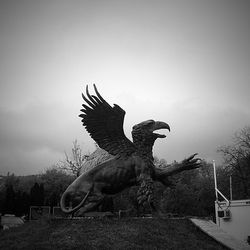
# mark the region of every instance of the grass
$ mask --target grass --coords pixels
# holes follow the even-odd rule
[[[55,249],[59,250],[74,249],[99,249],[103,250],[108,249],[117,249],[121,250],[138,249],[171,249],[175,250],[184,249],[200,250],[207,249],[215,250],[226,249],[210,238],[198,230],[193,226],[189,220],[183,219],[139,219],[125,218],[120,220],[116,219],[94,219],[72,220],[50,220],[34,221],[28,222],[19,227],[4,231],[0,231],[0,250],[17,249],[47,250]]]

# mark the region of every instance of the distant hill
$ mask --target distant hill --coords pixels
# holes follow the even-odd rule
[[[134,219],[131,218],[127,219],[125,218],[120,220],[116,219],[93,219],[71,220],[34,221],[26,223],[22,226],[5,231],[0,234],[0,249],[25,249],[27,250],[32,249],[41,250],[58,249],[62,250],[73,249],[100,249],[105,250],[116,249],[120,250],[135,249],[165,249],[178,250],[182,249],[203,250],[218,250],[227,249],[200,231],[187,219],[142,219],[144,218]]]
[[[40,175],[34,175],[20,176],[12,175],[8,176],[4,176],[0,175],[0,193],[3,188],[4,188],[5,182],[7,178],[12,178],[12,183],[13,181],[13,179],[18,180],[17,182],[14,182],[14,188],[21,189],[23,191],[29,192],[31,187],[33,186],[35,182],[39,182],[39,179]]]

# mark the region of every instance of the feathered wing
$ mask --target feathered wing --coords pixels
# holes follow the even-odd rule
[[[80,117],[82,118],[82,122],[86,129],[90,135],[102,149],[115,156],[123,157],[123,156],[127,157],[137,150],[134,145],[125,135],[123,129],[123,124],[124,120],[125,112],[122,108],[115,104],[112,108],[103,98],[99,93],[95,85],[94,86],[96,95],[90,95],[88,90],[88,86],[86,86],[86,96],[82,95],[85,102],[82,106]]]

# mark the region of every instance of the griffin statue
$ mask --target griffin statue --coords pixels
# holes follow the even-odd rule
[[[104,199],[106,195],[112,195],[134,185],[139,185],[137,197],[139,205],[149,205],[153,214],[156,210],[153,201],[153,182],[156,181],[160,182],[167,186],[169,185],[168,177],[181,171],[199,168],[201,165],[200,159],[195,158],[196,154],[194,154],[180,163],[173,164],[164,169],[154,166],[154,160],[152,150],[154,143],[157,138],[164,138],[167,136],[153,132],[160,129],[166,129],[170,131],[169,125],[165,122],[150,120],[145,121],[133,126],[132,133],[133,143],[124,134],[123,126],[125,111],[115,103],[113,107],[108,104],[99,93],[94,84],[95,95],[90,95],[87,85],[86,90],[86,96],[82,94],[84,102],[80,115],[83,125],[91,136],[106,155],[98,164],[81,174],[66,190],[61,197],[60,204],[62,211],[66,213],[74,213],[79,216],[87,212],[96,210]],[[67,200],[73,204],[73,208],[67,208],[66,204]]]

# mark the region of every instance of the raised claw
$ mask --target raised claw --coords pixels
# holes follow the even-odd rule
[[[183,160],[182,163],[183,164],[185,169],[192,169],[199,168],[202,164],[201,165],[201,160],[200,158],[196,158],[194,159],[195,156],[199,154],[196,153],[192,155],[186,159]]]
[[[199,154],[197,153],[196,153],[192,155],[186,159],[188,161],[192,159],[197,155]]]

